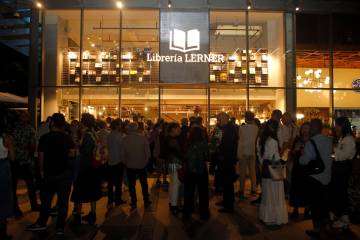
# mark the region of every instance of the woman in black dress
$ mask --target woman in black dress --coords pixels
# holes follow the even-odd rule
[[[300,129],[300,135],[295,140],[290,153],[289,160],[289,164],[292,165],[290,181],[290,199],[289,203],[292,208],[293,206],[293,212],[291,216],[293,219],[297,219],[299,215],[299,207],[305,207],[305,217],[307,217],[308,213],[306,197],[306,189],[305,182],[307,175],[302,171],[302,167],[299,163],[299,159],[301,155],[306,142],[310,139],[310,126],[309,122],[305,122]]]
[[[101,174],[99,169],[94,166],[94,162],[96,151],[96,146],[97,142],[94,128],[96,123],[94,116],[85,112],[82,116],[81,123],[83,126],[83,135],[80,146],[79,150],[80,154],[80,167],[79,171],[78,176],[75,182],[72,196],[72,200],[75,204],[74,213],[73,212],[74,220],[74,224],[78,226],[81,222],[81,216],[82,203],[91,203],[91,209],[88,215],[84,216],[82,220],[87,221],[91,225],[95,224],[96,220],[96,203],[101,197]]]

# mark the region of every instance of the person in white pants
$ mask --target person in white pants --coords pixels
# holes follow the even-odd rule
[[[168,166],[168,170],[170,178],[169,193],[169,201],[170,211],[175,215],[179,212],[178,203],[179,193],[181,185],[181,182],[178,175],[178,170],[182,168],[183,151],[182,150],[179,142],[177,137],[179,136],[181,131],[180,127],[178,123],[169,123],[167,130],[167,136],[166,141]]]

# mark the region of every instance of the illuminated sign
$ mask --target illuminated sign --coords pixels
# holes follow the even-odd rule
[[[190,54],[186,52],[201,50],[200,49],[200,31],[197,29],[193,29],[186,32],[178,29],[174,29],[169,32],[169,50],[181,52],[185,54],[164,55],[160,55],[157,53],[147,53],[147,57],[146,60],[150,62],[156,62],[179,63],[221,63],[225,62],[225,56],[221,54],[206,54],[194,53]]]
[[[200,50],[200,31],[197,29],[193,29],[186,32],[178,29],[172,29],[174,30],[170,31],[169,48],[170,50],[174,50],[179,51],[184,53],[195,50]]]
[[[182,63],[217,63],[221,62],[221,63],[225,61],[225,56],[221,54],[191,54],[177,55],[179,54],[171,55],[160,55],[156,53],[147,53],[147,61],[167,62]]]
[[[209,63],[222,63],[226,61],[225,55],[209,52],[209,11],[201,10],[186,11],[169,9],[160,12],[160,47],[159,52],[155,53],[148,52],[145,56],[145,60],[151,63],[159,63],[160,69],[160,81],[163,83],[207,83],[209,80]]]

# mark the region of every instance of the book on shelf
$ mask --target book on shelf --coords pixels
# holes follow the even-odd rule
[[[262,68],[262,74],[268,74],[268,68]]]
[[[238,78],[234,78],[234,83],[236,83],[240,82]]]
[[[216,80],[216,76],[214,74],[210,74],[210,82],[215,82]]]
[[[255,78],[255,83],[261,83],[262,82],[261,77],[261,75],[256,75]]]
[[[102,68],[102,63],[95,63],[95,68]]]
[[[255,68],[253,67],[249,69],[250,74],[255,74],[256,72]]]
[[[96,77],[96,82],[101,82],[101,77],[99,76]]]
[[[139,77],[138,80],[139,82],[143,82],[143,78],[141,77]]]
[[[212,68],[212,70],[217,71],[221,71],[221,66],[217,65],[214,65]]]
[[[234,69],[230,69],[229,71],[229,75],[230,74],[234,75],[235,74],[235,70]]]

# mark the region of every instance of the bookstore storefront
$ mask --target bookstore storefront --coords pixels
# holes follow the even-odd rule
[[[123,9],[114,8],[47,8],[42,11],[43,30],[43,53],[41,99],[41,116],[42,120],[54,112],[61,111],[69,120],[78,119],[81,113],[88,112],[99,118],[113,117],[150,119],[154,121],[160,117],[168,121],[173,121],[195,115],[203,117],[208,124],[214,124],[213,120],[217,113],[224,111],[240,120],[246,110],[252,110],[261,121],[269,118],[271,111],[276,108],[293,113],[299,120],[317,116],[329,122],[335,114],[349,114],[355,118],[360,114],[360,96],[356,89],[360,83],[359,49],[342,48],[337,51],[330,48],[329,42],[320,43],[316,37],[298,37],[295,33],[299,34],[306,25],[305,21],[311,16],[323,27],[324,20],[317,15],[310,14],[304,18],[304,24],[299,17],[295,26],[295,12],[215,9],[207,8],[186,9],[173,7],[155,8],[129,8],[125,3]],[[357,60],[350,66],[347,60]],[[327,31],[334,26],[320,30]],[[295,52],[295,39],[297,43]]]

